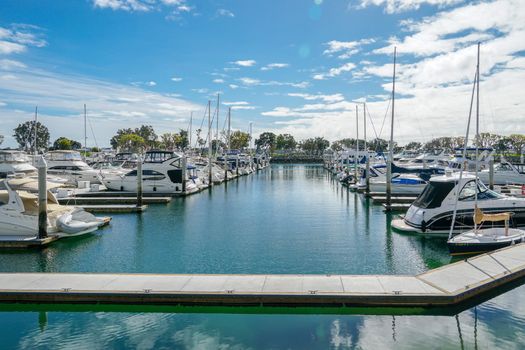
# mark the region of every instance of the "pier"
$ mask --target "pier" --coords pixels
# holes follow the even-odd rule
[[[525,275],[525,243],[477,256],[414,276],[382,275],[230,275],[150,274],[45,273],[0,273],[0,303],[91,303],[128,304],[255,306],[392,306],[415,307],[454,306],[502,286]]]

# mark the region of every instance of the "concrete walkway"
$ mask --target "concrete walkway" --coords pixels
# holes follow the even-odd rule
[[[450,306],[460,303],[525,275],[525,244],[521,244],[432,270],[416,276],[360,275],[231,275],[105,274],[81,273],[0,273],[0,302],[63,303],[85,303],[207,305],[312,306]]]

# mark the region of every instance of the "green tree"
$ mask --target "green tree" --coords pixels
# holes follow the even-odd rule
[[[140,136],[136,134],[125,134],[120,136],[119,140],[118,145],[119,148],[130,152],[138,153],[142,153],[146,147],[146,144],[144,139]]]
[[[511,134],[509,137],[510,144],[513,151],[517,154],[521,154],[521,151],[524,149],[525,145],[525,135],[517,134]]]
[[[413,142],[409,142],[404,148],[408,150],[418,150],[422,148],[422,144],[419,142],[411,141]]]
[[[480,133],[479,138],[479,146],[482,147],[495,147],[496,145],[502,137],[500,135],[489,133]]]
[[[174,148],[175,147],[174,136],[176,135],[169,133],[165,133],[160,136],[160,145],[163,149],[167,149],[169,150]]]
[[[4,136],[2,135],[0,135],[0,146],[2,144],[4,140]]]
[[[314,138],[310,138],[302,141],[299,145],[300,148],[306,153],[310,155],[322,155],[325,150],[330,147],[330,142],[322,137],[318,137]]]
[[[276,137],[275,146],[276,144],[276,149],[283,150],[293,150],[297,147],[297,143],[293,136],[289,134],[280,134]]]
[[[255,140],[255,146],[259,149],[266,148],[264,147],[269,147],[272,152],[275,149],[276,145],[276,136],[274,133],[270,132],[264,132],[259,135],[259,136],[260,137]]]
[[[180,129],[179,133],[175,134],[174,135],[174,143],[176,148],[180,150],[182,150],[186,149],[189,145],[188,131]]]
[[[222,149],[223,151],[226,147],[226,144],[223,142],[219,140],[214,140],[216,139],[212,140],[212,151],[213,153],[217,153]]]
[[[383,152],[383,153],[388,151],[389,143],[387,140],[379,138],[375,138],[369,142],[369,149],[373,150],[377,152]],[[395,148],[398,144],[394,142],[394,146]]]
[[[52,148],[56,150],[74,150],[82,148],[82,146],[79,142],[69,139],[65,137],[59,137],[58,139],[53,142]]]
[[[250,135],[248,133],[240,131],[235,131],[231,134],[230,139],[230,145],[232,149],[241,149],[245,148],[249,146],[250,139]]]
[[[153,128],[151,125],[141,125],[141,127],[137,129],[135,129],[135,134],[143,138],[144,141],[147,148],[151,149],[157,147],[158,145],[157,139],[158,137]]]
[[[116,135],[111,138],[110,141],[112,148],[116,150],[119,146],[119,140],[121,136],[125,135],[134,134],[134,130],[130,128],[126,128],[117,130]]]
[[[19,145],[24,151],[29,152],[35,150],[35,121],[28,121],[18,125],[14,130],[14,136]],[[41,152],[47,150],[49,142],[49,131],[46,126],[45,126],[39,122],[36,123],[37,138],[37,142],[36,149]]]

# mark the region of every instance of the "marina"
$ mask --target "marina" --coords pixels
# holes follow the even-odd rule
[[[521,0],[479,0],[475,2],[445,0],[259,1],[134,0],[28,1],[7,0],[0,3],[0,271],[0,333],[3,349],[186,349],[191,350],[320,349],[525,349],[525,137],[522,87],[525,80],[525,2]]]

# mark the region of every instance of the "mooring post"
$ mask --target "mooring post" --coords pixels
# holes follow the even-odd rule
[[[37,164],[38,172],[38,209],[39,213],[38,218],[38,238],[43,239],[48,236],[47,227],[47,168],[47,164],[43,156],[40,156]]]
[[[137,164],[137,201],[136,205],[138,209],[139,208],[142,207],[143,203],[143,199],[142,176],[143,175],[142,170],[142,164],[143,160],[141,155],[139,158]]]
[[[182,193],[185,194],[186,192],[186,184],[187,178],[186,180],[187,174],[187,158],[184,154],[181,160],[182,184]]]
[[[239,176],[239,159],[237,154],[236,163],[236,175]]]
[[[492,157],[489,161],[489,187],[492,191],[494,188],[494,160]]]

